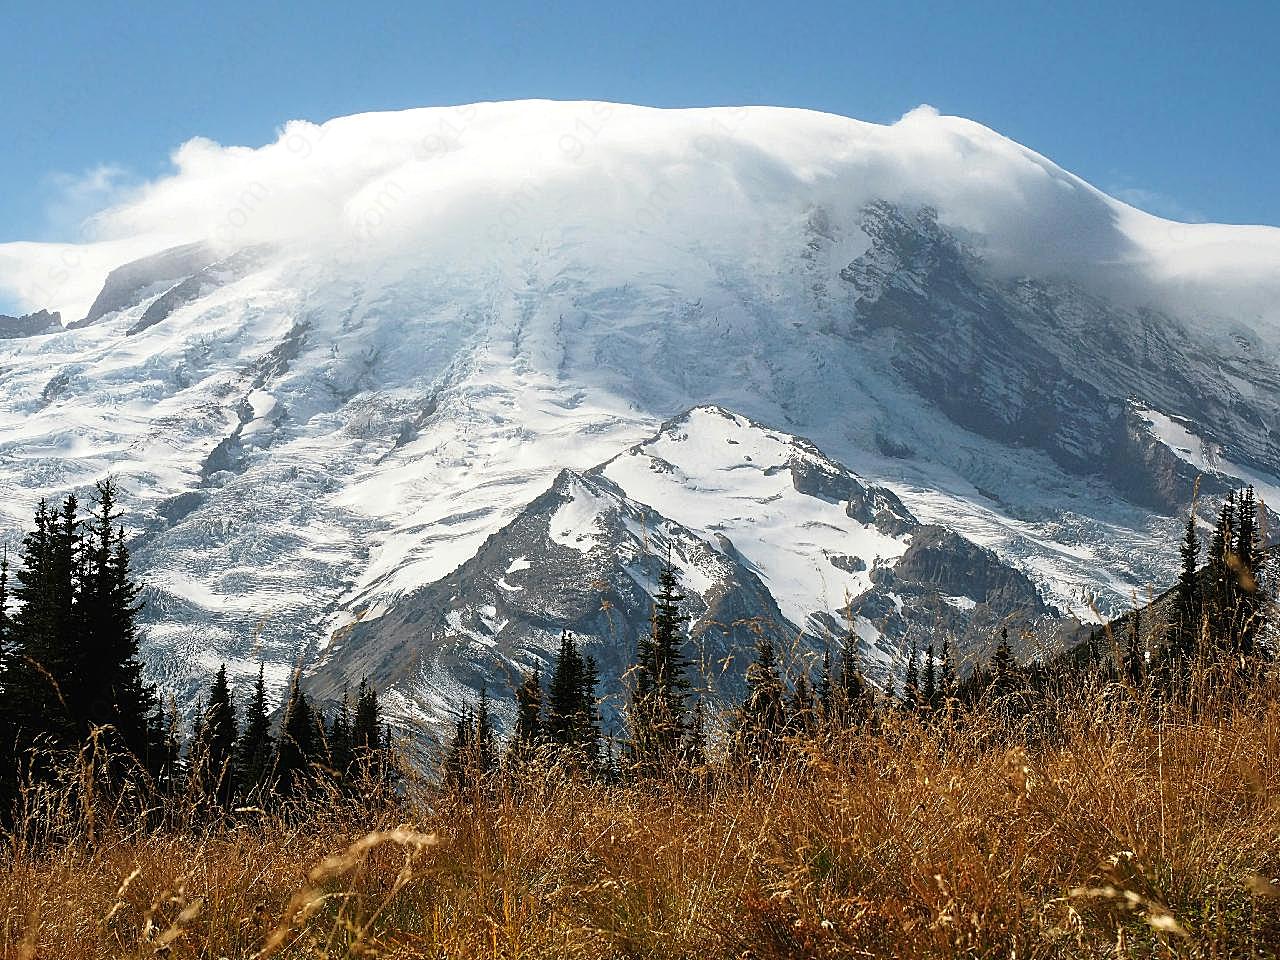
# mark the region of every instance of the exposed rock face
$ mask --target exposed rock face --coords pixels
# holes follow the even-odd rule
[[[148,305],[137,322],[128,328],[126,335],[132,336],[163,322],[177,309],[195,301],[228,283],[233,282],[246,274],[252,268],[261,252],[257,250],[243,250],[232,256],[211,263],[172,286]],[[193,255],[183,258],[178,258],[178,262],[165,262],[165,268],[174,268],[180,265],[192,266],[203,258]]]
[[[715,700],[739,694],[743,652],[752,650],[756,628],[780,631],[787,625],[767,589],[750,569],[690,531],[631,500],[605,477],[565,471],[512,522],[488,539],[475,556],[447,578],[406,596],[387,612],[377,611],[341,629],[310,682],[320,697],[335,697],[345,677],[365,676],[400,693],[411,710],[437,722],[448,718],[461,698],[473,698],[482,686],[504,694],[527,669],[548,669],[563,629],[574,632],[601,667],[606,718],[614,724],[626,694],[625,674],[635,654],[637,640],[647,629],[659,565],[669,559],[679,572],[691,621],[689,651],[709,684],[701,694]]]
[[[1056,629],[1058,623],[1071,620],[1046,604],[1029,576],[1007,565],[991,552],[941,527],[926,525],[914,529],[909,548],[893,567],[876,572],[876,590],[858,599],[858,603],[874,603],[882,613],[886,631],[897,639],[899,648],[932,646],[938,652],[943,636],[948,636],[958,663],[964,668],[983,661],[988,656],[1001,624],[1013,624],[1015,632],[1030,630],[1041,634]],[[896,605],[887,606],[876,596],[893,596]]]
[[[95,323],[105,316],[132,307],[153,296],[198,273],[218,259],[215,251],[207,244],[197,243],[174,248],[124,265],[109,274],[101,291],[82,320],[73,323],[71,327],[80,327]]]
[[[35,336],[62,330],[60,313],[42,310],[22,317],[12,317],[0,315],[0,339],[14,339]]]
[[[1037,616],[1048,612],[1029,577],[1005,565],[992,551],[983,549],[950,531],[937,526],[930,525],[917,528],[913,533],[911,544],[892,570],[895,578],[934,588],[947,594],[977,598],[1006,610],[1023,609]]]
[[[1066,282],[1053,280],[1002,281],[991,277],[978,257],[942,228],[928,208],[914,213],[880,202],[867,208],[862,225],[872,246],[840,274],[855,291],[854,337],[893,337],[893,364],[902,377],[958,425],[1016,448],[1040,449],[1070,473],[1103,476],[1135,504],[1173,513],[1187,505],[1193,471],[1153,452],[1133,420],[1131,398],[1137,397],[1168,415],[1184,417],[1201,426],[1204,439],[1219,444],[1228,459],[1274,472],[1280,461],[1280,369],[1252,354],[1246,342],[1232,341],[1236,352],[1225,352],[1171,318],[1104,302]]]
[[[1026,576],[1001,562],[995,554],[939,527],[919,524],[894,495],[857,478],[810,443],[712,406],[669,420],[653,438],[588,472],[562,472],[553,485],[447,578],[403,597],[389,608],[364,611],[340,630],[309,681],[320,697],[334,697],[347,677],[366,675],[402,694],[401,708],[441,722],[459,700],[474,697],[484,685],[506,691],[524,670],[548,668],[562,629],[572,630],[601,664],[607,715],[615,726],[626,695],[625,676],[640,637],[649,629],[650,599],[660,565],[669,560],[677,570],[691,619],[689,649],[704,697],[728,705],[743,696],[743,675],[758,631],[773,637],[789,670],[812,672],[825,651],[853,636],[870,674],[881,681],[902,669],[907,647],[950,636],[960,658],[985,651],[988,635],[1002,618],[1037,624],[1055,617]],[[814,595],[811,582],[827,583],[826,597]],[[823,543],[838,544],[852,553],[839,553]]]

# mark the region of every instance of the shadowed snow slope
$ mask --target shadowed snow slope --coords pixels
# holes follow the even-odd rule
[[[174,171],[93,220],[93,244],[0,244],[0,284],[31,309],[60,311],[66,328],[14,321],[0,345],[0,526],[14,539],[34,497],[82,490],[108,471],[125,487],[149,599],[148,657],[155,677],[185,698],[220,660],[242,678],[264,657],[277,685],[295,662],[320,663],[317,685],[332,685],[359,637],[386,653],[375,623],[396,621],[396,681],[442,697],[470,673],[406,626],[410,599],[455,581],[500,530],[517,521],[569,470],[652,521],[706,545],[756,607],[816,641],[842,631],[846,595],[866,603],[853,626],[883,669],[937,597],[939,622],[971,642],[991,611],[1114,610],[1171,575],[1169,539],[1199,471],[1211,492],[1242,478],[1280,490],[1279,229],[1162,222],[1111,199],[1037,154],[974,123],[920,108],[888,127],[795,109],[741,108],[672,111],[598,103],[516,102],[427,109],[285,125],[277,142],[254,150],[193,140],[174,153]],[[563,493],[542,548],[622,577],[628,568],[593,522],[597,500]],[[464,578],[442,603],[480,610]],[[502,642],[538,646],[526,624]],[[939,556],[969,572],[944,577]]]

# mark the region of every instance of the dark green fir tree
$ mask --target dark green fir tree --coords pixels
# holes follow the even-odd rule
[[[190,750],[190,756],[196,780],[202,792],[223,809],[230,809],[236,794],[236,760],[235,751],[238,735],[234,705],[227,680],[225,665],[221,665],[210,686],[207,703]]]
[[[261,794],[271,781],[275,755],[275,744],[271,733],[264,679],[264,668],[261,662],[252,696],[246,709],[245,723],[236,752],[238,766],[237,777],[241,790],[246,796],[255,797]]]
[[[630,707],[632,761],[638,770],[651,774],[669,770],[678,759],[687,728],[686,701],[690,685],[687,675],[688,661],[682,651],[685,638],[684,628],[689,619],[681,610],[683,595],[679,592],[675,568],[668,561],[659,572],[658,590],[654,597],[649,634],[639,640],[633,677],[634,690]]]

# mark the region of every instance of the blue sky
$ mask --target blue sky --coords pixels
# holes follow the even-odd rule
[[[77,222],[134,182],[165,172],[171,149],[192,136],[255,146],[273,139],[276,128],[291,117],[317,120],[368,110],[528,97],[608,99],[661,106],[757,103],[807,107],[885,123],[921,103],[978,120],[1032,147],[1095,184],[1153,212],[1176,218],[1280,224],[1280,3],[1017,2],[828,4],[524,3],[409,3],[358,10],[348,3],[266,4],[225,0],[211,3],[7,4],[0,25],[0,123],[9,135],[0,156],[0,240],[73,238]]]

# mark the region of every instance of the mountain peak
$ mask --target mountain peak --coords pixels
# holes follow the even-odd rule
[[[367,113],[316,123],[289,121],[274,142],[253,148],[192,139],[174,151],[174,170],[94,219],[101,244],[80,246],[78,263],[109,263],[107,241],[128,250],[163,250],[177,243],[214,246],[222,255],[262,242],[281,246],[282,255],[376,263],[435,261],[439,266],[524,254],[557,235],[574,244],[578,257],[598,253],[597,270],[624,260],[667,270],[691,247],[737,255],[745,237],[767,258],[782,251],[759,247],[771,237],[788,241],[786,226],[817,205],[841,223],[856,223],[858,212],[874,201],[935,210],[940,224],[975,240],[991,267],[1010,277],[1058,271],[1100,286],[1123,284],[1139,300],[1161,295],[1161,283],[1176,275],[1180,297],[1165,304],[1221,316],[1224,297],[1247,296],[1275,331],[1276,312],[1260,294],[1277,292],[1273,266],[1280,258],[1280,229],[1173,225],[1115,201],[1037,153],[976,123],[921,108],[887,126],[801,109],[758,106],[664,109],[601,102],[533,100]],[[0,284],[27,291],[45,271],[50,251],[39,244],[0,244]],[[97,318],[114,302],[55,302],[65,315]],[[79,296],[61,283],[58,296]]]

